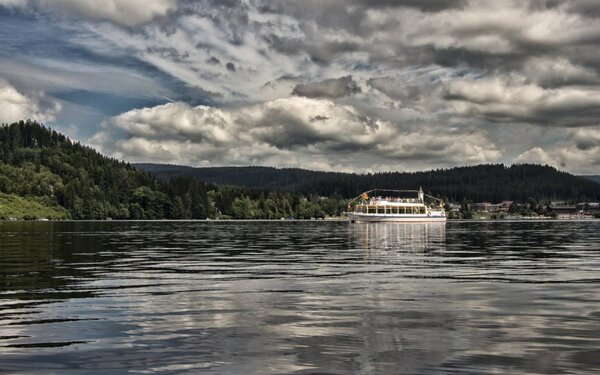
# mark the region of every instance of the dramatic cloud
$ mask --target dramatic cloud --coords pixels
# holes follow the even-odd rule
[[[501,155],[500,150],[481,133],[461,134],[452,131],[424,132],[407,131],[392,124],[363,116],[352,107],[337,105],[333,101],[294,97],[228,110],[204,106],[192,107],[183,103],[172,103],[155,107],[133,110],[113,118],[89,142],[114,155],[132,160],[148,160],[199,165],[235,165],[258,164],[301,167],[329,170],[338,169],[351,170],[357,167],[363,170],[399,168],[412,170],[425,164],[444,165],[458,161],[468,164],[497,161]],[[125,132],[120,141],[113,142],[119,132]]]
[[[600,127],[600,13],[596,1],[514,0],[279,0],[197,0],[112,0],[101,4],[86,0],[0,0],[0,35],[10,35],[0,43],[0,78],[8,81],[30,100],[62,101],[64,110],[54,112],[58,126],[71,124],[74,113],[87,120],[82,133],[113,154],[131,160],[159,160],[203,165],[260,164],[369,170],[429,168],[493,161],[537,161],[584,173],[600,173],[595,135]]]
[[[56,115],[61,109],[60,103],[50,100],[42,93],[37,93],[28,96],[18,91],[6,81],[0,80],[0,123],[9,123],[21,120],[29,119],[44,122],[54,120]]]
[[[302,96],[313,98],[323,97],[324,98],[338,98],[354,94],[361,92],[361,90],[357,83],[353,80],[352,76],[346,76],[335,79],[330,79],[319,82],[304,84],[298,84],[294,89],[292,93],[293,95]]]

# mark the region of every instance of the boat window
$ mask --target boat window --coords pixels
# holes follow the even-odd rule
[[[368,209],[368,213],[373,214],[377,213],[376,208],[376,206],[369,206]]]
[[[381,214],[385,214],[385,207],[381,206],[380,205],[377,209],[377,213]]]
[[[398,214],[398,207],[392,207],[392,214]]]

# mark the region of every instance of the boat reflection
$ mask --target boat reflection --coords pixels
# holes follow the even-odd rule
[[[446,227],[445,223],[412,223],[381,222],[377,223],[354,223],[351,232],[355,245],[362,248],[367,252],[375,250],[381,251],[420,252],[439,251],[443,251],[445,247],[446,233]]]

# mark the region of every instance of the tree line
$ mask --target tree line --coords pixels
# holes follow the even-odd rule
[[[160,178],[167,180],[174,176],[188,176],[196,179],[221,185],[231,185],[252,188],[261,187],[273,190],[299,193],[307,195],[330,196],[336,194],[345,198],[352,198],[365,191],[377,188],[386,189],[418,189],[421,185],[426,193],[442,198],[446,201],[460,203],[465,201],[498,203],[505,200],[526,203],[532,198],[539,202],[559,201],[570,201],[575,202],[600,200],[600,184],[590,180],[559,171],[552,167],[529,164],[522,164],[507,166],[500,164],[490,164],[417,172],[392,172],[363,174],[313,171],[294,168],[248,167],[212,167],[196,168],[172,165],[138,164],[140,168],[151,172]]]

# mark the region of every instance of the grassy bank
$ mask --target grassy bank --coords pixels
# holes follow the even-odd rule
[[[11,194],[0,193],[0,220],[7,220],[11,219],[24,220],[49,219],[53,220],[68,219],[69,215],[65,209],[50,202],[45,202],[42,198],[28,197],[22,197]]]

